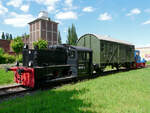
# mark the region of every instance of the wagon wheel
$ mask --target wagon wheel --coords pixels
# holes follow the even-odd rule
[[[115,66],[118,72],[119,69],[119,65],[118,64]]]

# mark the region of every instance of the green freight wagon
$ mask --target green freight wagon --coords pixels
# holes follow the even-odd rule
[[[118,39],[113,39],[107,36],[102,36],[94,34],[86,34],[82,36],[81,36],[77,42],[77,46],[85,47],[90,48],[92,49],[93,53],[93,64],[96,71],[101,71],[107,66],[111,65],[112,67],[116,67],[118,70],[120,67],[124,67],[129,68],[133,65],[134,61],[134,45],[131,44],[125,41],[117,40]]]

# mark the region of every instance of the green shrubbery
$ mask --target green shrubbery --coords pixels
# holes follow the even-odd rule
[[[0,64],[3,64],[5,62],[5,58],[1,55],[0,56]]]
[[[21,63],[23,59],[22,56],[22,55],[21,53],[18,57],[18,58],[15,59]]]
[[[22,37],[19,37],[15,38],[12,42],[11,40],[11,44],[10,44],[14,52],[18,55],[22,50],[24,44],[21,38]]]
[[[6,61],[5,60],[5,59],[3,55],[4,53],[4,51],[1,47],[0,50],[0,64]]]
[[[4,64],[5,63],[11,63],[15,62],[16,59],[15,56],[10,55],[8,54],[4,54],[3,56],[5,60]]]
[[[14,56],[7,54],[2,54],[4,55],[0,55],[0,64],[12,63],[15,62],[16,59],[15,56]]]
[[[18,55],[20,56],[18,58],[12,55],[10,55],[6,53],[4,53],[4,51],[1,47],[0,49],[0,64],[4,64],[16,62],[14,61],[19,60],[17,61],[22,62],[22,55]]]
[[[43,49],[47,48],[48,44],[48,42],[44,40],[40,39],[39,41],[33,43],[34,47],[37,46],[38,46],[39,49]]]
[[[0,50],[0,55],[4,54],[4,51],[1,47]]]

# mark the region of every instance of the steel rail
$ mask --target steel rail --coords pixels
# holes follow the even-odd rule
[[[21,85],[8,85],[10,86],[0,87],[0,98],[1,98],[13,95],[20,93],[22,93],[30,90],[26,88],[21,87],[23,86]]]

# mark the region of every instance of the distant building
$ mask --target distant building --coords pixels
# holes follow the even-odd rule
[[[38,18],[33,21],[29,23],[30,29],[30,35],[29,39],[25,39],[24,42],[27,43],[28,43],[29,47],[29,48],[33,48],[33,42],[38,41],[40,38],[47,41],[49,46],[50,45],[58,44],[58,23],[55,22],[50,20],[50,18],[48,18],[48,13],[44,11],[41,11],[39,14]]]
[[[3,48],[5,52],[8,52],[6,53],[10,52],[10,42],[11,41],[7,40],[0,39],[0,48]]]
[[[25,37],[22,39],[24,43],[29,45],[29,48],[33,48],[33,42],[38,41],[40,38],[47,41],[49,46],[50,45],[58,44],[58,23],[55,22],[50,20],[50,18],[48,18],[48,13],[44,11],[41,11],[39,14],[38,18],[33,21],[29,23],[30,30],[30,34],[27,38]],[[14,52],[12,52],[12,48],[10,46],[11,41],[7,40],[0,39],[0,48],[3,48],[5,52],[10,54],[14,54]]]
[[[142,58],[144,58],[148,61],[150,61],[150,47],[138,47],[140,48],[136,48],[136,50],[140,50],[140,54]]]
[[[11,41],[10,40],[6,40],[0,39],[0,48],[3,48],[5,53],[14,54],[15,54],[12,50],[12,48],[10,46]]]

